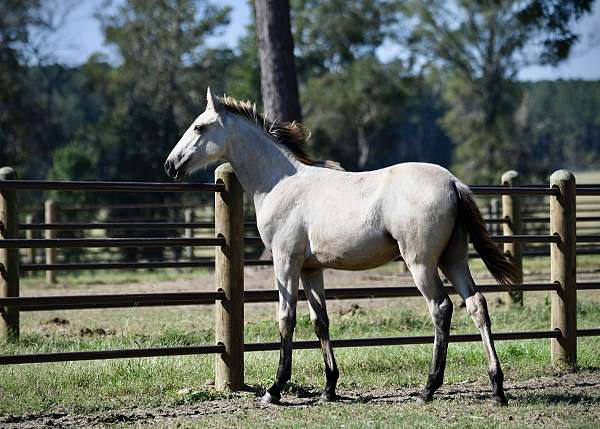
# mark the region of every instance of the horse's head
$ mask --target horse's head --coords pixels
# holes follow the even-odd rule
[[[197,117],[177,143],[169,155],[164,166],[166,172],[169,177],[178,179],[190,174],[208,164],[223,158],[226,151],[226,144],[225,131],[221,114],[222,110],[221,103],[211,94],[210,87],[207,91],[207,106],[205,111]]]

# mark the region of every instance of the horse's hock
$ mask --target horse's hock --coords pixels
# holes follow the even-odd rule
[[[215,305],[215,344],[157,348],[0,355],[0,364],[13,364],[215,353],[215,384],[218,389],[239,390],[244,384],[244,352],[279,350],[279,343],[244,343],[243,320],[244,302],[277,302],[277,291],[243,290],[243,265],[265,265],[265,261],[244,261],[244,245],[260,242],[257,237],[244,237],[243,192],[230,165],[223,165],[215,171],[215,184],[112,182],[61,182],[17,180],[11,169],[0,169],[0,260],[2,267],[0,306],[2,312],[0,335],[10,341],[18,341],[20,312],[32,311],[176,305]],[[29,231],[33,226],[19,223],[18,192],[39,190],[134,192],[211,192],[215,194],[215,238],[90,238],[76,239],[48,238],[44,239],[20,238],[20,231]],[[550,234],[526,235],[516,228],[504,235],[492,235],[494,241],[508,245],[505,249],[515,254],[519,245],[526,243],[548,243],[550,247],[551,282],[513,285],[512,291],[552,291],[551,325],[548,331],[504,332],[493,334],[494,340],[551,339],[552,363],[569,368],[576,366],[576,341],[578,336],[599,336],[600,328],[576,330],[576,289],[600,289],[600,282],[576,283],[576,243],[600,243],[600,235],[576,235],[576,195],[600,195],[600,185],[575,186],[575,177],[565,170],[552,175],[550,186],[520,186],[512,182],[502,186],[471,186],[472,191],[478,196],[503,196],[502,219],[491,219],[495,223],[500,224],[521,219],[520,204],[515,204],[516,198],[546,195],[550,200],[549,218]],[[55,271],[61,269],[95,269],[150,268],[215,266],[215,291],[133,294],[19,297],[19,273],[29,271]],[[173,246],[215,246],[215,261],[163,261],[159,262],[62,264],[51,261],[41,264],[21,260],[19,249],[80,247]],[[421,296],[415,287],[377,287],[373,288],[339,288],[328,290],[327,297],[337,299],[346,299]],[[335,347],[357,347],[433,343],[433,336],[406,336],[402,337],[336,339],[331,342]],[[480,341],[479,334],[450,335],[450,341]],[[319,341],[296,341],[294,349],[319,348]],[[504,291],[496,285],[478,285],[479,291],[487,293]],[[579,253],[600,253],[597,249],[580,249]],[[541,253],[522,251],[522,256]],[[455,293],[454,289],[446,287],[447,293]],[[41,227],[52,228],[51,221]],[[301,290],[299,299],[307,299]],[[165,228],[177,224],[173,223],[165,223]]]

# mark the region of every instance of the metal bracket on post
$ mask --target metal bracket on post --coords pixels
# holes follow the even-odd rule
[[[11,248],[9,249],[0,249],[0,263],[2,267],[0,278],[0,296],[5,297],[19,297],[19,248]],[[3,227],[0,233],[2,239],[18,239],[18,200],[17,191],[11,190],[2,190],[0,193],[0,221]],[[13,307],[8,307],[3,309],[0,319],[0,337],[10,341],[18,340],[19,336],[19,310]],[[0,168],[0,181],[5,180],[14,180],[17,178],[14,170],[9,167]]]
[[[502,218],[506,220],[502,225],[503,236],[521,235],[521,224],[521,202],[519,196],[507,195],[502,195]],[[510,255],[510,259],[517,268],[519,274],[518,283],[523,283],[522,251],[520,243],[504,243],[504,252]],[[504,186],[518,186],[519,182],[519,173],[513,170],[509,170],[502,175],[500,183]],[[512,291],[508,293],[509,300],[512,304],[522,306],[523,304],[523,291]]]
[[[215,170],[215,182],[225,184],[226,191],[215,193],[215,235],[225,237],[226,245],[221,247],[217,247],[215,251],[215,286],[217,291],[223,290],[226,299],[215,301],[215,339],[217,344],[222,343],[225,347],[225,352],[216,356],[215,371],[215,387],[220,390],[240,390],[244,384],[244,277],[243,214],[243,190],[230,164],[223,164]]]
[[[550,186],[560,190],[560,195],[550,197],[550,233],[560,236],[560,242],[551,244],[550,256],[551,260],[551,281],[559,284],[559,289],[552,292],[551,309],[551,328],[560,330],[561,334],[559,338],[551,340],[551,353],[552,363],[557,366],[572,369],[576,368],[577,358],[577,323],[576,306],[577,302],[576,277],[576,184],[575,177],[570,171],[560,170],[552,174],[550,178]]]

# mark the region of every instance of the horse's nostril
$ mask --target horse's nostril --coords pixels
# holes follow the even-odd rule
[[[166,172],[169,177],[172,177],[174,172],[174,164],[172,161],[168,160],[167,160],[164,165],[165,172]]]

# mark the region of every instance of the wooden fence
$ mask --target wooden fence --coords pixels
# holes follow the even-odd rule
[[[261,242],[258,237],[243,237],[243,206],[242,189],[230,166],[226,164],[215,170],[215,184],[97,182],[57,182],[17,180],[11,168],[0,169],[0,262],[3,266],[0,288],[0,334],[8,340],[17,341],[19,336],[19,313],[29,311],[209,304],[215,304],[215,344],[206,345],[134,349],[7,355],[0,355],[0,364],[15,364],[195,354],[216,354],[215,380],[217,388],[237,390],[243,385],[244,352],[278,350],[279,343],[244,343],[244,304],[277,301],[277,291],[244,290],[243,265],[264,265],[271,261],[244,261],[244,245]],[[210,192],[215,194],[215,235],[211,238],[73,238],[19,239],[18,204],[17,192],[40,190],[115,192]],[[518,247],[525,243],[548,243],[550,247],[551,281],[547,283],[517,284],[512,287],[512,292],[535,291],[552,291],[551,325],[547,331],[502,332],[494,334],[495,340],[551,339],[552,362],[557,365],[571,367],[576,366],[576,337],[600,335],[600,328],[577,330],[576,307],[576,290],[600,290],[600,282],[576,283],[576,243],[600,243],[600,235],[576,235],[576,195],[600,195],[600,185],[575,186],[575,177],[567,171],[558,171],[552,175],[549,186],[519,186],[509,183],[498,186],[470,186],[474,193],[480,196],[502,196],[507,202],[503,207],[518,207],[521,198],[545,196],[550,199],[549,234],[525,235],[518,230],[518,214],[509,210],[503,212],[504,235],[492,235],[493,240],[504,245],[512,258],[519,257]],[[157,268],[215,266],[215,291],[164,293],[19,297],[19,271],[112,268]],[[75,264],[25,264],[20,262],[19,248],[62,248],[69,247],[170,246],[215,246],[215,261]],[[420,296],[416,287],[377,287],[373,288],[344,288],[327,290],[328,298],[347,299]],[[333,340],[333,345],[339,347],[354,347],[433,343],[433,336],[406,336],[400,337],[348,339]],[[452,342],[480,341],[480,334],[462,334],[449,337]],[[319,341],[298,341],[293,344],[296,349],[319,348]],[[483,293],[504,292],[502,288],[494,284],[477,286]],[[446,287],[448,294],[455,294],[454,288]],[[301,290],[299,299],[307,299]]]

